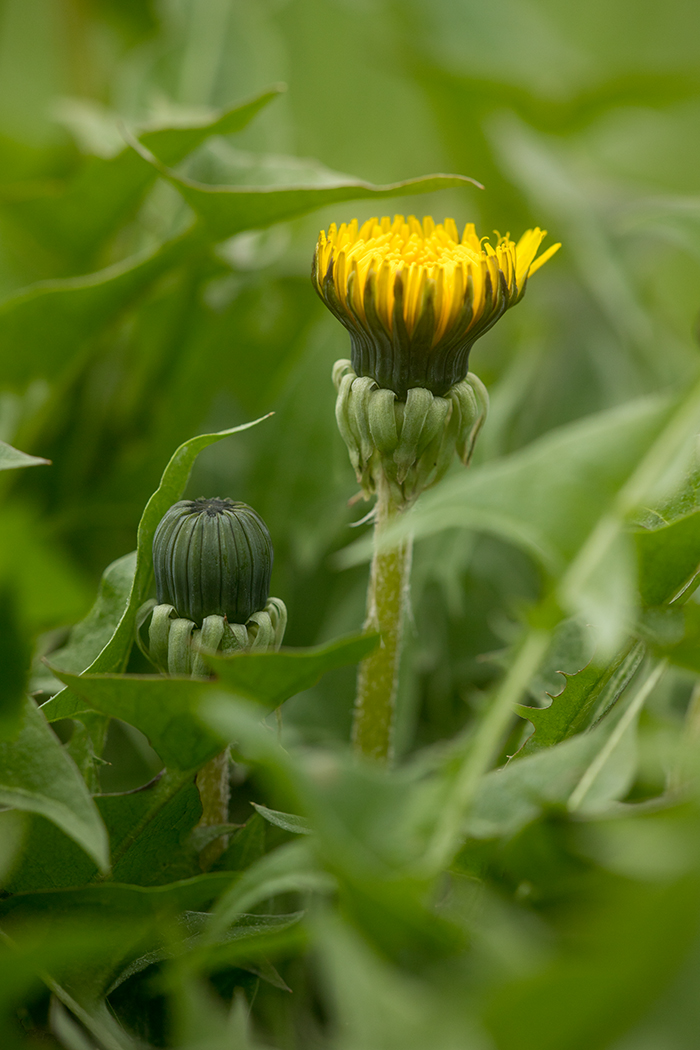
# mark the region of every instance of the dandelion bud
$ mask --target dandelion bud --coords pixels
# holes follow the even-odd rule
[[[243,625],[256,613],[264,610],[268,599],[273,555],[272,543],[267,527],[257,512],[244,503],[217,498],[177,502],[167,511],[157,528],[153,543],[153,559],[158,605],[172,606],[179,617],[201,627],[206,617],[213,616],[225,617],[229,623]]]

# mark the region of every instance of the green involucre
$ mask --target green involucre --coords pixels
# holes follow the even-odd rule
[[[165,514],[156,530],[153,543],[153,560],[158,603],[172,605],[180,617],[192,621],[200,627],[207,615],[225,616],[230,623],[245,624],[253,614],[265,608],[269,593],[273,548],[267,527],[255,510],[243,503],[227,499],[214,498],[177,502]]]

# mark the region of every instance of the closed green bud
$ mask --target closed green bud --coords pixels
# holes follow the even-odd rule
[[[191,501],[179,501],[168,510],[157,527],[153,543],[153,559],[158,605],[172,606],[180,617],[201,627],[206,616],[224,616],[231,624],[246,624],[252,615],[265,609],[269,594],[273,550],[269,532],[261,517],[248,505],[225,498],[202,498]]]

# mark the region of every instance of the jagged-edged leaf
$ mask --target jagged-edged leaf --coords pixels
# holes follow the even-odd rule
[[[353,634],[316,647],[305,649],[284,649],[278,652],[237,654],[229,657],[215,655],[208,658],[221,683],[237,694],[275,708],[292,696],[313,686],[323,674],[333,669],[357,663],[378,645],[378,636],[373,634]]]
[[[118,672],[124,670],[133,641],[135,620],[139,608],[147,596],[152,576],[152,562],[151,547],[156,527],[167,509],[180,498],[189,478],[194,461],[201,450],[226,437],[247,430],[262,420],[256,421],[216,433],[200,435],[185,442],[175,451],[164,471],[158,488],[148,501],[139,524],[137,542],[136,568],[127,606],[111,638],[88,668],[89,672]],[[49,721],[72,716],[77,712],[85,709],[84,701],[64,690],[42,707]]]
[[[96,674],[73,675],[56,670],[55,675],[68,686],[73,697],[83,700],[81,709],[95,710],[133,725],[142,732],[168,769],[187,770],[198,768],[220,751],[225,743],[198,720],[195,713],[205,695],[221,693],[214,681],[159,676]]]
[[[0,441],[0,470],[5,470],[14,469],[38,465],[50,465],[51,461],[43,458],[30,455],[20,451],[3,441]]]
[[[211,238],[221,241],[245,230],[257,229],[295,218],[308,212],[338,202],[350,200],[370,200],[401,196],[479,184],[469,177],[450,174],[436,174],[381,186],[318,167],[317,184],[278,186],[212,186],[181,176],[159,161],[143,142],[133,142],[134,148],[147,164],[154,165],[162,176],[174,185],[204,223]]]
[[[660,605],[671,600],[677,595],[687,590],[700,570],[700,509],[690,513],[658,528],[637,530],[633,533],[637,554],[640,592],[643,603],[651,606]]]
[[[522,717],[531,722],[535,729],[517,755],[524,756],[552,746],[580,732],[589,725],[594,715],[602,715],[611,709],[620,697],[636,672],[643,657],[642,645],[634,645],[629,647],[605,668],[598,667],[593,661],[576,674],[561,673],[565,680],[564,688],[557,694],[552,696],[550,705],[541,709],[517,704],[514,709]]]
[[[12,742],[0,742],[0,804],[42,815],[51,821],[80,846],[104,872],[109,866],[109,848],[106,830],[98,811],[81,776],[32,700],[27,699],[24,704],[19,732]]]
[[[605,670],[590,664],[579,672],[572,674],[561,672],[565,679],[563,689],[557,695],[550,694],[551,702],[548,707],[536,708],[523,705],[516,705],[515,710],[522,717],[531,722],[535,731],[525,744],[520,753],[524,755],[553,745],[575,734],[585,712],[598,694],[596,689],[604,675]]]
[[[313,833],[309,821],[302,817],[270,809],[263,805],[252,802],[252,804],[256,810],[266,821],[286,831],[296,834],[308,835]]]
[[[100,244],[128,219],[158,175],[156,170],[147,168],[133,150],[125,145],[115,157],[88,157],[76,175],[61,192],[18,201],[3,200],[1,207],[31,231],[42,242],[62,255],[69,255],[75,266],[88,261]],[[279,94],[281,88],[273,88],[223,112],[140,133],[141,143],[166,165],[175,165],[194,150],[209,136],[228,134],[242,130],[259,111]]]

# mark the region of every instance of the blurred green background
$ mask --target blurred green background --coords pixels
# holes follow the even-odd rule
[[[54,465],[0,474],[0,581],[16,590],[23,627],[36,642],[34,689],[45,694],[55,685],[39,658],[61,647],[71,625],[87,612],[104,566],[135,547],[138,518],[172,452],[184,439],[274,412],[261,426],[208,448],[199,459],[187,494],[230,496],[253,504],[270,526],[276,553],[272,591],[289,606],[288,645],[306,647],[362,625],[367,568],[339,571],[334,555],[367,528],[350,529],[365,513],[334,418],[331,365],[349,352],[347,335],[315,296],[308,275],[317,232],[330,223],[397,211],[475,222],[481,235],[544,226],[564,247],[534,278],[522,303],[475,346],[471,367],[488,384],[493,404],[475,459],[494,460],[562,424],[654,391],[680,391],[697,375],[700,296],[700,6],[696,0],[588,0],[151,0],[0,0],[0,438]],[[655,821],[652,802],[628,821],[575,822],[548,810],[491,840],[481,829],[454,867],[451,893],[430,911],[420,886],[357,873],[367,858],[332,858],[350,871],[342,906],[365,940],[315,913],[310,927],[338,1006],[339,1050],[426,1050],[438,1028],[440,1050],[492,1046],[463,1028],[474,996],[482,1023],[505,1050],[692,1050],[697,1045],[698,951],[640,1027],[625,1035],[669,982],[697,929],[697,813],[681,806]],[[541,594],[539,570],[522,551],[492,536],[453,530],[416,544],[412,609],[398,708],[398,755],[452,738],[482,710],[527,606]],[[238,134],[203,134],[179,155],[155,136],[144,141],[181,176],[208,185],[275,187],[336,185],[342,172],[380,185],[433,172],[457,172],[484,184],[419,196],[339,204],[261,229],[191,235],[192,214],[180,191],[124,144],[149,129],[203,127],[234,104],[282,82],[288,87]],[[643,714],[639,765],[618,797],[642,804],[662,794],[694,679],[675,668]],[[296,994],[285,1014],[279,985],[262,991],[256,1005],[276,1046],[323,1048],[329,1008],[304,963],[292,960],[284,971]],[[284,729],[307,744],[348,740],[355,671],[346,668],[284,705]],[[404,770],[383,781],[349,767],[343,782],[377,858],[396,849]],[[140,733],[114,722],[101,787],[118,792],[144,783],[159,765]],[[232,820],[249,816],[249,783],[234,797]],[[585,662],[563,639],[572,671]],[[531,684],[539,700],[558,676]],[[444,932],[454,919],[468,950]],[[330,810],[344,804],[322,786]],[[308,1009],[294,1036],[291,1016]]]
[[[0,558],[19,580],[25,618],[43,653],[61,644],[66,626],[85,613],[104,565],[134,547],[137,519],[173,448],[194,433],[231,426],[274,409],[274,417],[234,443],[223,442],[201,456],[189,494],[228,495],[252,503],[269,523],[276,549],[273,589],[289,606],[288,644],[304,646],[356,627],[362,622],[366,569],[337,572],[331,555],[358,535],[347,527],[365,514],[365,504],[348,505],[355,483],[334,423],[330,365],[348,352],[347,336],[313,294],[307,274],[318,229],[332,221],[403,211],[476,222],[481,234],[544,225],[565,247],[533,281],[523,302],[475,347],[472,366],[490,387],[493,409],[476,457],[485,460],[519,447],[554,426],[649,391],[682,386],[698,365],[693,332],[700,303],[700,9],[694,0],[595,0],[583,5],[554,0],[169,0],[4,0],[0,6],[0,238],[1,438],[54,461],[52,468],[10,473],[0,515]],[[209,137],[177,170],[204,183],[247,185],[325,184],[329,168],[381,184],[436,171],[466,173],[485,185],[387,201],[343,203],[283,225],[246,232],[145,271],[115,306],[75,307],[69,295],[53,313],[41,304],[72,281],[156,250],[188,225],[189,209],[172,185],[153,179],[120,203],[110,196],[109,164],[124,148],[124,135],[147,127],[187,125],[281,81],[288,86],[241,134]],[[523,554],[495,539],[458,533],[418,545],[413,582],[414,634],[406,659],[399,718],[399,751],[451,736],[467,720],[498,671],[498,662],[482,658],[509,643],[519,606],[538,592],[537,572]],[[354,673],[346,671],[291,703],[286,718],[317,740],[347,737]]]

